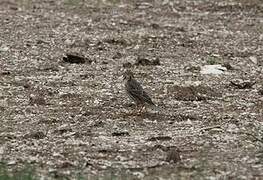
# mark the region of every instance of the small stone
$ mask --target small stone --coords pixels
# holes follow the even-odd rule
[[[6,164],[9,165],[12,166],[10,165],[15,165],[17,162],[14,160],[10,161]]]
[[[5,71],[1,72],[1,75],[10,75],[12,73],[9,71]]]
[[[156,23],[153,23],[149,25],[154,29],[156,29],[160,28],[160,25]]]
[[[144,66],[151,66],[151,65],[153,66],[160,65],[160,59],[158,57],[153,59],[154,60],[150,60],[147,58],[138,56],[134,65],[139,66],[139,65]]]
[[[63,57],[63,61],[67,63],[70,63],[83,64],[87,62],[90,63],[93,61],[80,55],[74,54],[66,54],[66,57]]]
[[[23,137],[27,138],[40,139],[42,139],[46,137],[46,134],[44,132],[40,131],[35,131],[37,132],[32,132],[28,134],[27,134]]]
[[[5,52],[9,50],[9,47],[7,46],[1,46],[0,48],[0,52]]]
[[[31,95],[33,94],[30,95],[29,104],[34,105],[46,105],[46,101],[45,101],[44,97],[43,97],[39,95]]]
[[[238,88],[239,89],[248,89],[252,88],[255,83],[256,85],[256,82],[255,81],[245,80],[238,79],[230,81],[231,85],[232,85]]]
[[[194,72],[200,72],[201,68],[199,66],[195,66],[191,65],[190,66],[186,66],[184,67],[185,71]]]
[[[122,39],[111,38],[107,38],[102,41],[109,44],[120,45],[127,45],[127,41],[126,40],[121,38]]]
[[[67,168],[74,167],[75,166],[73,162],[68,161],[64,161],[59,165],[61,169],[62,168]]]
[[[249,59],[255,64],[259,63],[258,62],[256,57],[254,56],[250,56]]]
[[[125,62],[127,63],[123,63],[123,68],[131,68],[132,66],[133,65],[129,62]]]
[[[141,179],[145,177],[145,176],[146,175],[141,172],[133,172],[132,174],[138,178],[139,179]]]
[[[68,39],[67,39],[63,42],[67,45],[70,46],[74,44],[74,42],[72,40]]]
[[[123,55],[119,52],[118,52],[111,58],[114,59],[120,59],[122,56]]]
[[[172,138],[169,136],[155,136],[157,137],[152,137],[147,140],[149,141],[170,141]]]
[[[64,124],[60,126],[53,132],[56,133],[57,133],[61,135],[68,132],[72,132],[72,131],[71,127],[67,124]]]
[[[112,133],[112,136],[129,136],[129,132],[127,131],[116,131]]]
[[[235,68],[228,62],[226,62],[221,65],[224,67],[228,70],[234,70]]]

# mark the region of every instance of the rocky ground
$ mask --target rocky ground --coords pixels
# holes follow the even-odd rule
[[[0,160],[6,164],[9,170],[15,171],[27,164],[34,167],[38,175],[44,177],[92,179],[98,177],[109,179],[115,178],[124,179],[257,179],[263,179],[263,63],[263,4],[261,0],[173,0],[137,0],[44,0],[1,0],[0,5],[0,133]],[[158,109],[148,109],[140,114],[134,111],[135,107],[125,94],[122,77],[123,71],[131,69],[159,107]],[[222,71],[216,74],[205,73],[205,65],[218,65]]]

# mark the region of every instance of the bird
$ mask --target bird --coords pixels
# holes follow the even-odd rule
[[[134,78],[134,74],[130,70],[126,70],[128,71],[125,71],[123,77],[125,81],[125,88],[128,95],[130,99],[134,101],[135,102],[137,107],[141,107],[140,108],[139,112],[142,112],[141,111],[145,106],[147,104],[151,106],[156,106],[150,97],[143,88],[141,84]]]

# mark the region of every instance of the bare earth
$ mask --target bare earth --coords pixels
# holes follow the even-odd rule
[[[0,146],[0,161],[5,162],[10,170],[18,169],[28,164],[36,168],[38,175],[48,177],[77,178],[79,173],[85,179],[92,179],[96,177],[127,179],[245,179],[263,179],[263,14],[263,2],[259,0],[165,0],[161,1],[103,0],[19,0],[0,0],[0,7]],[[158,111],[149,108],[141,114],[135,113],[134,106],[125,93],[121,75],[128,68],[132,70],[159,107]],[[228,69],[219,75],[199,73],[202,66],[211,64],[220,64]],[[77,54],[86,58],[84,63],[65,62],[66,54]],[[169,152],[176,148],[182,161],[169,162]]]

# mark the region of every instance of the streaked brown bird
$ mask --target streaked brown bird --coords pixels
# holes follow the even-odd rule
[[[135,102],[137,107],[140,107],[140,111],[138,112],[141,112],[142,108],[145,107],[145,104],[152,105],[150,106],[155,106],[155,105],[149,96],[144,90],[141,85],[134,77],[133,73],[129,70],[124,73],[125,87],[127,93],[130,98],[131,99]]]

